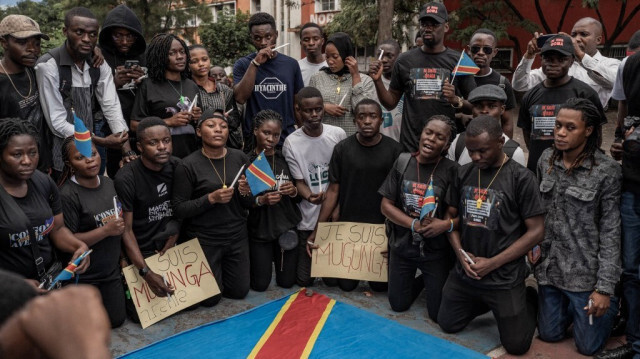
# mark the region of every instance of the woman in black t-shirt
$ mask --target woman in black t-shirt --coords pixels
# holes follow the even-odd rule
[[[23,275],[32,284],[37,287],[41,278],[39,272],[48,269],[54,262],[53,246],[62,252],[71,253],[73,260],[89,249],[87,245],[75,237],[65,226],[58,191],[52,179],[36,169],[39,158],[38,148],[36,140],[37,132],[32,123],[16,118],[0,119],[0,238],[5,238],[0,243],[0,268]],[[83,273],[88,267],[89,263],[88,256],[78,268],[77,273]],[[32,233],[37,239],[37,245],[32,245],[31,239]],[[35,262],[38,254],[43,260]]]
[[[444,157],[456,134],[455,124],[448,116],[436,115],[428,119],[421,133],[418,152],[411,154],[405,153],[401,154],[379,191],[382,196],[381,211],[391,222],[392,231],[389,240],[390,248],[388,290],[390,305],[394,311],[406,311],[425,286],[427,294],[427,307],[430,318],[436,322],[441,300],[443,287],[455,260],[444,232],[452,231],[453,220],[443,220],[448,206],[443,200],[459,164]],[[425,194],[431,182],[437,206],[432,214],[419,219]],[[422,272],[422,276],[415,278],[417,268]]]
[[[60,182],[60,192],[65,224],[75,235],[79,239],[88,245],[94,252],[92,264],[83,275],[78,277],[77,282],[96,286],[101,294],[103,304],[108,314],[113,328],[120,326],[125,320],[125,300],[120,271],[119,262],[121,247],[122,235],[125,229],[121,209],[116,199],[116,193],[113,181],[107,177],[99,175],[101,159],[93,143],[91,157],[85,157],[79,152],[74,143],[74,137],[70,136],[62,143],[62,157],[65,163]]]
[[[288,238],[295,238],[297,243],[297,236],[295,229],[301,218],[301,214],[295,202],[298,197],[286,160],[280,151],[276,149],[282,130],[282,116],[273,110],[263,110],[256,114],[253,120],[253,125],[256,147],[251,153],[249,160],[253,161],[264,151],[263,155],[275,176],[276,185],[255,197],[254,207],[250,209],[248,222],[250,255],[250,265],[251,289],[258,291],[265,291],[268,287],[272,277],[272,262],[275,262],[276,274],[276,284],[287,289],[291,287],[296,283],[297,245],[286,250],[280,246],[279,238],[284,235],[283,239]],[[239,182],[239,191],[242,196],[247,196],[252,193],[244,175]]]
[[[154,116],[162,118],[171,130],[174,156],[183,158],[197,149],[194,123],[201,115],[200,106],[192,103],[199,92],[198,86],[190,79],[190,72],[189,65],[190,57],[188,49],[184,41],[172,34],[161,33],[153,37],[147,49],[146,56],[148,71],[148,79],[144,80],[138,88],[132,112],[131,130],[135,131],[139,122],[144,118]]]
[[[184,220],[182,239],[198,238],[200,244],[223,295],[233,299],[243,299],[249,291],[249,259],[248,236],[246,223],[247,211],[253,204],[254,198],[250,196],[246,197],[239,196],[232,185],[234,178],[249,161],[247,157],[242,151],[226,147],[229,130],[224,113],[207,109],[198,121],[197,134],[202,140],[202,149],[184,158],[175,170],[173,188],[173,203],[176,217]],[[214,306],[220,299],[219,295],[201,302],[206,306]]]

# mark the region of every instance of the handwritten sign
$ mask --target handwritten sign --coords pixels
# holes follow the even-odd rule
[[[154,273],[165,276],[168,283],[174,287],[175,291],[171,298],[156,296],[144,279],[139,276],[137,267],[131,265],[123,269],[129,290],[143,329],[192,305],[220,293],[220,290],[197,239],[196,238],[167,250],[163,256],[155,255],[145,259],[148,266]]]
[[[328,277],[386,282],[388,278],[388,260],[382,256],[381,252],[387,250],[387,240],[384,224],[375,224],[344,222],[334,222],[330,223],[319,223],[315,241],[319,248],[313,251],[311,273],[312,277]]]

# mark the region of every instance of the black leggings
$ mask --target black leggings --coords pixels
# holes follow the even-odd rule
[[[277,240],[269,242],[257,241],[252,239],[249,241],[250,257],[250,283],[251,289],[262,292],[266,290],[271,282],[272,274],[272,263],[275,263],[276,281],[277,285],[284,288],[291,288],[296,282],[296,270],[298,259],[298,253],[297,248],[282,252]]]
[[[323,276],[322,280],[324,284],[330,287],[337,286],[344,291],[351,291],[355,289],[358,285],[360,281],[358,280],[339,278],[324,278]],[[369,285],[372,290],[376,292],[383,292],[387,290],[387,282],[380,282],[368,281]]]

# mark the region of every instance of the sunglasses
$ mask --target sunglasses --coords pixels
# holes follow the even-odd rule
[[[492,53],[494,49],[492,47],[488,46],[470,46],[470,50],[472,54],[476,54],[482,50],[484,54],[488,54],[487,55]]]

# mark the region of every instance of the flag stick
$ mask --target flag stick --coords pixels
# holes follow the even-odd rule
[[[436,202],[436,204],[433,210],[429,213],[429,217],[434,218],[436,213],[437,207],[438,209],[438,204],[440,203]]]
[[[243,164],[235,177],[230,187],[233,188],[235,184],[242,172],[245,166],[244,164]]]

